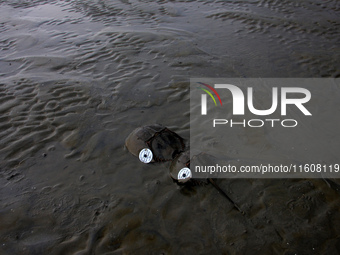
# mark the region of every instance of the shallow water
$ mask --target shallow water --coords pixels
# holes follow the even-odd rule
[[[0,203],[0,254],[336,254],[340,253],[339,185],[321,180],[219,180],[219,184],[246,214],[241,214],[211,185],[180,187],[169,178],[168,164],[143,165],[124,148],[124,140],[135,127],[153,123],[161,123],[189,139],[189,77],[339,77],[339,1],[333,1],[167,1],[19,1],[0,2]]]

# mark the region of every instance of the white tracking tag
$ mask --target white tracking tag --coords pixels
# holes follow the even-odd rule
[[[147,148],[145,148],[141,150],[139,154],[139,158],[141,162],[145,163],[149,163],[151,162],[153,158],[153,154],[151,150]]]
[[[179,171],[178,176],[178,180],[180,180],[187,179],[192,177],[191,170],[189,168],[185,167],[186,168],[183,168]]]

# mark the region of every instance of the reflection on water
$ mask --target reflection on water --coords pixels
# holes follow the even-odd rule
[[[168,1],[18,1],[1,1],[0,18],[0,182],[1,197],[0,254],[267,254],[321,254],[336,254],[340,251],[339,234],[339,189],[336,181],[331,183],[320,180],[219,180],[219,184],[247,214],[236,213],[230,203],[211,186],[178,187],[170,178],[167,164],[143,165],[124,149],[124,140],[135,127],[160,122],[188,139],[189,134],[189,77],[339,77],[339,5],[337,1]]]

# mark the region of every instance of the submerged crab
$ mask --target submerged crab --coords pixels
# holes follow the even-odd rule
[[[189,181],[190,179],[191,183],[198,184],[206,184],[208,178],[213,177],[211,174],[208,174],[200,173],[200,178],[198,179],[192,179],[192,173],[190,169],[190,163],[193,163],[193,165],[203,165],[205,164],[212,165],[215,159],[214,157],[208,154],[202,153],[201,153],[190,158],[190,151],[188,150],[178,155],[172,162],[170,168],[170,173],[171,177],[179,183],[185,183]]]
[[[180,153],[185,150],[185,142],[183,138],[178,135],[174,132],[163,126],[158,124],[154,124],[152,125],[140,127],[134,130],[126,139],[125,144],[128,150],[134,155],[138,157],[143,163],[158,162],[171,161]]]
[[[243,212],[237,204],[223,191],[215,181],[210,174],[203,176],[199,179],[192,178],[192,174],[190,168],[190,162],[200,165],[205,164],[212,164],[216,158],[208,154],[202,153],[198,154],[191,158],[190,157],[190,152],[191,151],[187,150],[176,157],[172,162],[170,169],[170,176],[176,181],[180,184],[186,183],[184,184],[190,183],[194,185],[204,185],[210,183],[226,198],[231,202],[236,210],[243,213]]]
[[[189,167],[190,161],[190,151],[188,150],[178,155],[172,162],[170,168],[170,175],[174,180],[179,182],[180,183],[184,183],[190,180],[192,176],[192,175],[191,171]]]
[[[238,211],[242,212],[241,210],[217,184],[210,176],[202,179],[193,179],[191,170],[190,169],[190,162],[197,164],[207,163],[210,164],[216,159],[209,154],[201,153],[190,159],[190,151],[186,148],[184,139],[174,132],[163,126],[158,124],[153,125],[145,126],[135,129],[126,139],[125,144],[128,150],[135,156],[139,157],[140,161],[144,163],[172,161],[170,167],[170,175],[174,181],[180,184],[205,184],[210,183],[224,196],[231,202]]]

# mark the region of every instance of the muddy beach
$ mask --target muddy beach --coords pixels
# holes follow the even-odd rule
[[[187,140],[190,136],[189,79],[193,77],[277,77],[314,78],[329,77],[338,78],[340,74],[339,47],[339,1],[304,1],[245,0],[237,1],[119,1],[109,0],[29,1],[0,1],[0,254],[269,254],[340,254],[340,182],[320,179],[219,179],[216,183],[243,209],[241,213],[211,185],[181,186],[175,183],[169,175],[170,162],[150,164],[143,164],[124,147],[126,137],[137,127],[160,122]],[[239,154],[235,145],[243,141],[233,136],[229,156],[235,159]],[[261,133],[249,133],[250,143],[262,147]],[[337,146],[340,141],[332,140],[332,146]],[[336,158],[330,147],[328,154]],[[324,159],[314,155],[319,162]]]

